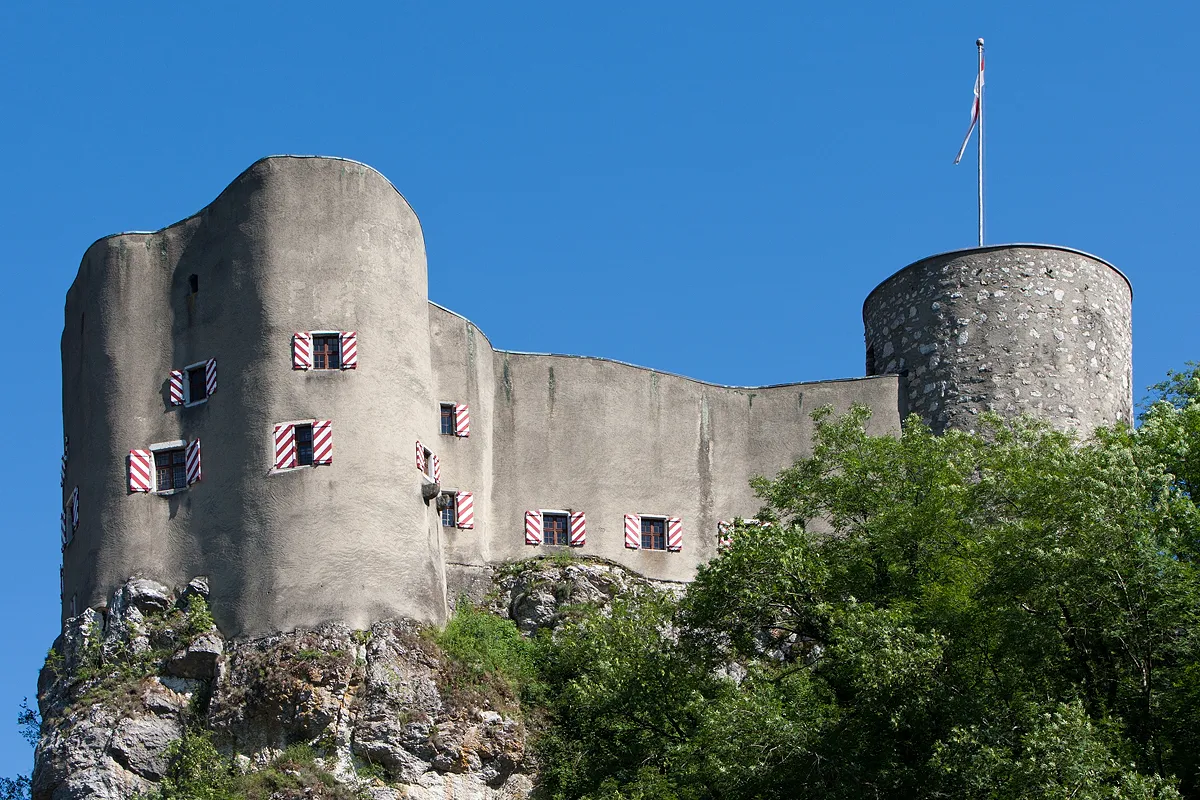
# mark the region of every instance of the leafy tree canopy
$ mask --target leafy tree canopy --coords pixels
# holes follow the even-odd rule
[[[986,798],[990,800],[1200,797],[1200,576],[1196,571],[1200,515],[1193,501],[1200,482],[1200,366],[1160,383],[1139,429],[1105,429],[1084,442],[1029,420],[981,419],[979,432],[934,435],[913,417],[898,437],[867,436],[867,410],[858,407],[841,418],[819,411],[813,453],[776,477],[753,482],[765,505],[758,525],[738,524],[730,547],[702,569],[681,599],[649,593],[587,615],[540,646],[538,657],[549,726],[540,739],[544,793],[553,798],[700,800],[704,798]]]

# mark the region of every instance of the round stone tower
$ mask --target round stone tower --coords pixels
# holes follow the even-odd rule
[[[1131,283],[1118,269],[1097,257],[1068,248],[1033,243],[968,249],[927,257],[895,273],[872,291],[863,306],[868,375],[898,373],[903,376],[908,412],[916,413],[938,433],[950,428],[972,430],[979,412],[993,411],[1006,415],[1028,413],[1061,428],[1076,428],[1085,433],[1099,426],[1132,422],[1132,388]]]
[[[413,467],[415,440],[435,440],[425,248],[418,217],[387,179],[369,167],[343,159],[272,157],[253,164],[201,213],[155,233],[130,233],[107,237],[92,245],[67,296],[62,342],[64,431],[70,439],[64,487],[79,513],[63,555],[64,611],[102,604],[107,593],[134,574],[182,585],[195,576],[208,575],[217,622],[230,636],[284,630],[335,620],[362,627],[377,619],[400,615],[437,622],[447,611],[436,511],[421,502],[420,476]],[[295,333],[357,332],[357,369],[296,369]],[[331,420],[332,455],[330,464],[279,469],[278,431]],[[187,448],[188,474],[156,471],[159,457]],[[172,385],[171,372],[201,365],[199,384]],[[148,485],[140,491],[134,458],[145,452]],[[215,392],[204,386],[204,364],[215,360]],[[314,425],[311,450],[329,455]],[[207,394],[203,402],[173,403],[177,389],[187,398]],[[199,468],[191,475],[192,445],[197,442]]]

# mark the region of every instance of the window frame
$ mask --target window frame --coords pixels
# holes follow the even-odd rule
[[[453,437],[457,436],[456,427],[456,422],[457,404],[446,402],[439,402],[439,429],[440,435]]]
[[[437,483],[434,473],[433,461],[435,453],[422,443],[422,447],[424,452],[424,470],[420,473],[431,482]]]
[[[569,510],[547,509],[539,509],[542,519],[542,546],[566,547],[570,547],[570,521],[571,513]],[[548,541],[549,528],[547,526],[547,520],[549,517],[560,518],[564,521],[562,530],[563,542],[552,542]]]
[[[334,373],[344,371],[342,364],[342,331],[307,331],[310,338],[310,348],[311,365],[307,371],[311,372]],[[334,339],[336,343],[336,353],[338,364],[334,367],[317,367],[317,339]]]
[[[665,515],[645,514],[640,514],[640,543],[639,550],[654,552],[669,552],[667,544],[668,534],[669,517]],[[662,525],[661,538],[662,547],[647,546],[646,541],[647,534],[646,527],[646,522],[658,523]],[[655,535],[652,531],[649,535],[653,536]]]
[[[315,456],[313,423],[311,421],[303,424],[296,424],[292,425],[292,433],[296,456],[295,468],[313,467]],[[303,461],[301,457],[301,444],[300,431],[303,429],[307,430],[308,437],[307,442],[308,461]]]
[[[209,398],[207,391],[207,363],[212,359],[206,359],[199,362],[188,365],[182,368],[184,378],[183,382],[184,400],[182,407],[185,408],[193,407],[208,402]],[[202,376],[202,382],[205,387],[205,397],[198,399],[193,399],[191,391],[191,373],[195,370],[200,371]]]
[[[457,528],[457,490],[451,489],[444,489],[440,492],[439,497],[446,497],[450,501],[443,507],[438,509],[440,520],[441,528]],[[449,512],[449,521],[448,523],[446,515]]]
[[[187,440],[174,440],[165,442],[153,443],[147,448],[151,453],[151,464],[152,486],[150,494],[161,496],[171,496],[188,490],[186,471],[186,456],[188,444]],[[183,486],[176,488],[160,489],[158,477],[158,455],[162,452],[179,451],[183,453],[183,463],[184,477]]]

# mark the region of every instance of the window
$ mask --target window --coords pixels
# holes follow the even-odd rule
[[[643,516],[641,520],[641,548],[649,550],[666,550],[666,520],[662,518],[651,518]]]
[[[199,281],[198,275],[192,273],[189,277],[189,285],[190,293],[194,295],[198,293]]]
[[[282,471],[305,467],[333,465],[333,449],[332,420],[297,420],[274,425],[274,471]]]
[[[306,425],[295,425],[295,432],[296,462],[298,466],[308,466],[312,465],[314,460],[313,441],[313,428],[311,424]]]
[[[455,415],[455,404],[444,403],[440,405],[440,433],[443,435],[456,435]]]
[[[181,447],[176,449],[154,451],[154,457],[156,473],[156,491],[161,492],[187,488],[186,451]]]
[[[441,525],[444,527],[456,527],[456,494],[453,492],[443,492],[439,495],[438,508],[440,513]]]
[[[188,406],[204,402],[215,393],[217,386],[217,366],[215,358],[191,364],[180,370],[171,370],[169,377],[169,397],[171,405],[179,405]]]
[[[187,370],[188,402],[193,403],[207,398],[207,386],[206,375],[207,371],[204,364]]]
[[[567,514],[551,513],[544,513],[543,520],[544,544],[565,546],[569,544],[568,533],[568,518]]]
[[[329,335],[313,334],[313,369],[327,369],[332,370],[341,368],[341,336],[337,334]]]

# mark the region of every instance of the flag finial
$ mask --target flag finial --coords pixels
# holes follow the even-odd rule
[[[976,44],[980,48],[984,47],[984,39],[981,37],[977,39]]]

